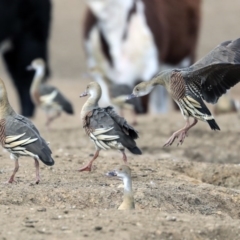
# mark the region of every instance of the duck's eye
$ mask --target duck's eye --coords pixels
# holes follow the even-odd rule
[[[122,171],[122,168],[118,169],[121,171]]]
[[[136,88],[136,91],[139,91],[139,88]]]

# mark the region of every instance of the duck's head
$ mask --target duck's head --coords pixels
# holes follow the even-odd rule
[[[107,176],[116,177],[123,179],[126,178],[130,178],[131,176],[131,170],[127,165],[123,165],[118,167],[113,171],[111,171],[107,173]]]
[[[45,69],[45,63],[43,59],[39,58],[35,59],[34,59],[28,67],[27,65],[27,70],[32,70],[39,71],[40,69],[43,70]]]
[[[89,96],[95,98],[100,98],[102,93],[100,85],[96,82],[90,82],[87,86],[85,90],[80,96],[81,97]]]
[[[128,99],[132,99],[132,98],[144,96],[150,93],[154,87],[154,86],[151,85],[150,82],[142,82],[140,83],[134,87],[132,94],[131,94],[126,98]]]

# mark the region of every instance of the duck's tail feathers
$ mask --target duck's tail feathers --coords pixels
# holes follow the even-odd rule
[[[140,149],[136,146],[132,148],[128,148],[128,150],[132,153],[137,155],[141,155],[142,153]]]
[[[55,165],[53,164],[55,163],[54,160],[51,155],[51,150],[49,148],[45,148],[41,153],[41,154],[38,155],[39,159],[45,164],[49,166]]]
[[[71,115],[74,114],[74,110],[72,104],[69,102],[65,102],[64,106],[63,107],[63,108],[66,113]]]
[[[46,160],[48,161],[45,161],[45,159],[41,159],[43,163],[49,166],[53,166],[55,162],[54,162],[53,158],[49,157],[51,158]]]
[[[219,127],[214,119],[210,119],[212,120],[207,120],[208,123],[212,130],[220,130],[220,127]]]

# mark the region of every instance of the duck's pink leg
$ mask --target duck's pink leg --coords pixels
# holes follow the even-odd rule
[[[40,180],[39,167],[39,163],[38,159],[34,159],[35,161],[36,175],[36,184],[39,184]]]
[[[15,159],[15,167],[13,173],[8,181],[8,183],[12,183],[16,181],[14,179],[16,172],[17,174],[17,172],[19,168],[19,166],[18,159]]]
[[[126,165],[127,161],[127,157],[124,150],[121,151],[123,155],[123,160]]]
[[[172,145],[172,144],[175,140],[175,139],[179,137],[179,140],[178,145],[183,143],[185,138],[187,135],[188,130],[193,127],[193,126],[197,124],[198,120],[194,118],[194,120],[192,124],[190,124],[189,119],[187,119],[186,124],[184,127],[184,128],[181,129],[172,134],[172,135],[164,145],[164,147],[166,147]]]
[[[80,168],[78,171],[82,172],[83,171],[91,171],[93,161],[99,156],[99,154],[100,150],[97,150],[94,155],[93,159],[87,164]]]

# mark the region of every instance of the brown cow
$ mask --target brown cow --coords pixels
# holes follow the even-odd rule
[[[201,0],[87,0],[88,7],[84,24],[84,39],[87,61],[89,69],[98,69],[103,76],[102,82],[98,80],[101,86],[106,85],[103,89],[109,89],[109,84],[118,85],[116,89],[120,89],[122,85],[128,86],[130,91],[125,94],[130,93],[134,85],[140,81],[147,81],[160,70],[167,67],[185,67],[193,63],[195,54],[200,22],[200,10]],[[163,111],[167,109],[166,93],[163,89],[159,89],[151,94],[150,105],[152,111],[157,112]],[[105,90],[102,97],[109,95],[115,95],[117,94]],[[109,96],[103,99],[103,105],[109,104],[107,100]],[[143,112],[147,111],[145,105],[144,108]],[[104,79],[108,79],[107,83]]]

